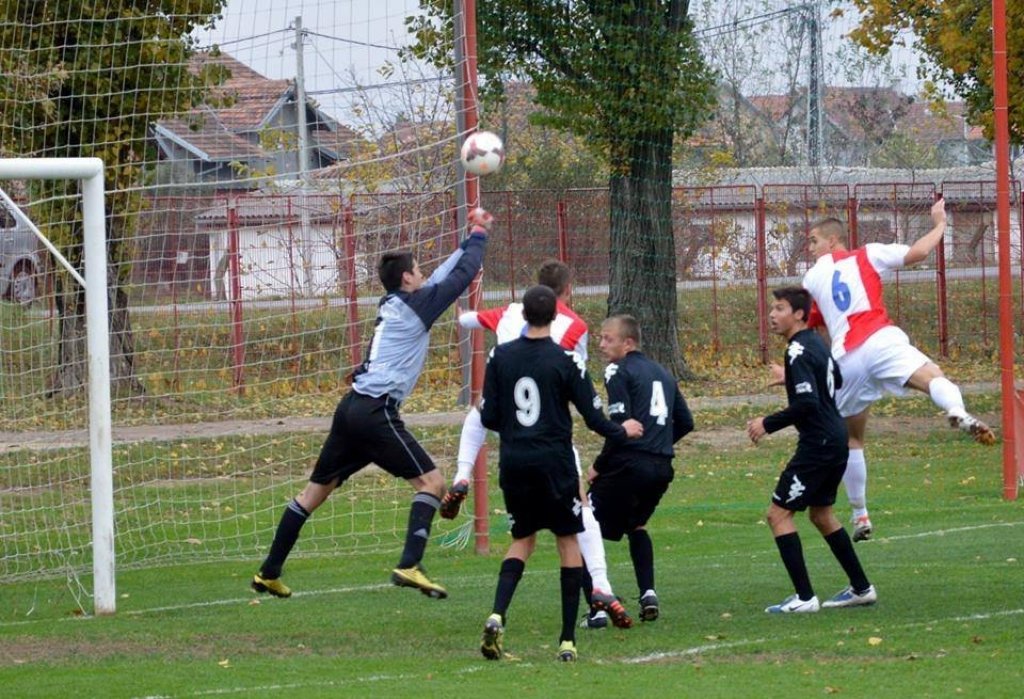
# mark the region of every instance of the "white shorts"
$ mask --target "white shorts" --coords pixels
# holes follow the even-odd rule
[[[927,356],[911,344],[906,334],[897,326],[888,326],[872,334],[862,345],[838,359],[838,363],[842,376],[842,388],[836,393],[836,405],[843,418],[859,414],[887,393],[898,396],[905,395],[908,391],[905,385],[915,371],[931,361]]]

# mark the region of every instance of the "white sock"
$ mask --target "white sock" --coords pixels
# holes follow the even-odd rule
[[[949,417],[961,418],[966,417],[967,414],[961,392],[957,386],[946,377],[939,377],[931,380],[928,386],[929,394],[934,403],[946,412]]]
[[[866,499],[866,490],[867,474],[866,463],[863,449],[850,449],[848,458],[847,467],[843,477],[843,481],[853,513],[854,518],[867,516]]]
[[[582,517],[585,529],[577,537],[584,561],[593,581],[593,587],[609,594],[614,594],[607,576],[607,567],[604,547],[599,524],[593,514],[592,507],[585,505],[582,509]]]
[[[478,409],[474,406],[469,410],[464,421],[461,433],[457,461],[457,471],[453,480],[453,484],[461,480],[470,480],[477,456],[486,438],[486,430],[482,424]]]

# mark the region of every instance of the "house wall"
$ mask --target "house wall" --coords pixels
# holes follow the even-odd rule
[[[307,235],[303,236],[301,223],[289,225],[276,225],[239,227],[238,235],[241,296],[243,300],[317,296],[343,292],[345,279],[344,258],[340,250],[340,231],[336,231],[333,225],[310,224]],[[210,295],[212,299],[233,300],[229,270],[229,234],[227,230],[216,230],[209,233],[210,255]],[[357,260],[357,280],[362,281],[369,275],[364,261]]]

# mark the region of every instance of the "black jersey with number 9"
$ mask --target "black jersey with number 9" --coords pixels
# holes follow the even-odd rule
[[[484,426],[501,434],[500,463],[502,468],[522,464],[573,463],[572,444],[572,421],[568,403],[574,404],[590,429],[607,438],[625,442],[625,430],[618,424],[606,418],[583,361],[575,354],[560,347],[549,338],[533,339],[524,337],[495,347],[486,367],[481,418]]]

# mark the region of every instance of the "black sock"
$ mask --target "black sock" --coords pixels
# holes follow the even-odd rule
[[[648,533],[645,529],[638,529],[628,533],[630,554],[632,559],[637,583],[640,595],[643,595],[646,591],[655,589],[654,556],[652,542]]]
[[[440,505],[440,500],[432,494],[425,492],[417,492],[414,496],[410,511],[406,538],[403,552],[397,567],[401,569],[410,568],[419,564],[422,560],[429,537],[433,518]]]
[[[585,564],[581,571],[581,586],[582,592],[588,606],[588,607],[592,604],[593,580]]]
[[[800,538],[797,532],[776,536],[775,540],[784,564],[798,596],[802,600],[809,600],[814,594],[810,581],[803,554]]]
[[[560,576],[562,604],[562,629],[559,641],[575,641],[575,632],[580,596],[581,567],[562,567]]]
[[[849,535],[844,528],[840,528],[824,538],[828,544],[834,556],[848,576],[851,586],[856,593],[861,594],[869,588],[870,584],[862,568]]]
[[[260,576],[266,579],[275,579],[280,577],[284,563],[298,538],[301,529],[309,517],[309,513],[293,499],[286,508],[281,517],[268,555],[260,568]]]
[[[525,562],[517,558],[507,558],[502,561],[494,600],[493,613],[501,615],[503,625],[506,620],[507,611],[518,584],[525,569]]]

